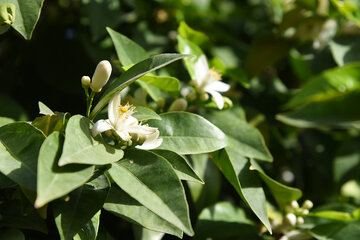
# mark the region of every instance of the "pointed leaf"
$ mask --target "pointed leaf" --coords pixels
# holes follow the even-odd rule
[[[95,240],[97,239],[98,229],[99,231],[100,218],[101,210],[97,212],[88,223],[87,222],[76,236],[75,234],[74,240]]]
[[[166,159],[173,167],[179,179],[184,180],[197,182],[203,184],[204,184],[204,182],[195,172],[191,166],[186,159],[182,156],[174,152],[166,150],[152,150],[155,154],[159,155]]]
[[[52,132],[57,131],[62,131],[65,124],[66,118],[67,113],[63,113],[57,112],[56,114],[48,115],[43,116],[35,118],[33,122],[31,124],[38,129],[42,131],[45,136],[49,136]]]
[[[251,165],[250,170],[254,170],[258,172],[262,180],[266,183],[270,190],[273,196],[281,209],[283,209],[287,203],[291,202],[293,200],[297,200],[302,197],[302,193],[300,189],[289,187],[278,182],[266,175],[259,165],[255,160],[251,159],[250,161]]]
[[[39,112],[40,114],[49,115],[55,114],[52,110],[43,103],[39,101],[38,104],[39,108]]]
[[[108,197],[104,205],[104,209],[118,216],[131,221],[144,227],[156,231],[163,232],[169,234],[174,235],[180,238],[182,237],[182,231],[173,225],[157,215],[136,200],[130,196],[123,190],[116,186],[112,186]]]
[[[24,122],[18,122],[6,125],[0,128],[0,171],[9,178],[15,182],[29,189],[34,190],[36,189],[36,181],[37,163],[39,150],[45,138],[41,132],[29,124]]]
[[[139,45],[124,35],[113,30],[111,28],[107,27],[106,29],[108,32],[114,44],[117,55],[120,61],[123,66],[128,66],[132,64],[135,64],[149,57],[148,53]]]
[[[204,54],[200,48],[194,43],[186,39],[185,39],[179,35],[177,36],[179,52],[183,54],[191,54],[191,56],[187,58],[184,59],[185,65],[188,71],[191,78],[194,79],[195,79],[194,65],[200,56]]]
[[[160,132],[160,136],[163,140],[163,141],[159,148],[173,151],[182,154],[193,154],[204,153],[214,151],[222,148],[226,146],[225,136],[223,132],[204,118],[195,114],[183,112],[169,112],[171,113],[160,114],[162,120],[149,120],[148,122],[149,126],[158,128]]]
[[[186,201],[184,189],[179,179],[170,164],[166,160],[151,152],[137,150],[127,151],[127,157],[118,163],[112,164],[112,167],[108,170],[115,183],[131,196],[157,215],[179,228],[189,235],[194,235],[190,222],[188,205]]]
[[[161,240],[165,234],[165,233],[153,231],[142,227],[137,225],[133,224],[133,230],[135,238],[135,240]],[[182,235],[181,237],[178,238],[182,238]]]
[[[178,79],[174,77],[162,76],[155,76],[145,75],[138,80],[154,86],[166,92],[175,92],[180,90],[180,83]]]
[[[56,224],[57,228],[58,228],[61,239],[68,240],[72,239],[75,235],[87,222],[91,220],[94,215],[101,209],[105,201],[108,194],[110,188],[108,179],[104,175],[100,175],[99,177],[84,185],[80,188],[74,191],[69,195],[69,201],[59,200],[55,201],[52,205]]]
[[[138,106],[137,106],[133,115],[131,115],[137,119],[137,120],[142,121],[148,120],[150,119],[154,119],[161,120],[161,117],[156,113],[152,110],[146,107]]]
[[[38,208],[53,200],[63,196],[87,182],[93,174],[94,170],[94,166],[81,165],[77,164],[72,164],[67,166],[61,167],[58,166],[58,160],[61,153],[62,145],[60,139],[59,132],[54,132],[47,138],[42,145],[39,153],[38,168],[37,191],[37,198],[34,205]]]
[[[196,44],[200,46],[204,44],[205,44],[209,43],[209,39],[205,33],[195,30],[190,27],[183,21],[179,24],[178,31],[181,37],[195,43]]]
[[[92,137],[91,132],[92,124],[89,119],[80,115],[75,115],[69,119],[66,127],[65,134],[65,138],[63,150],[62,154],[59,160],[59,166],[63,166],[70,163],[89,164],[103,165],[118,161],[123,157],[123,151],[112,147],[96,140]]]
[[[265,194],[262,188],[261,182],[257,174],[249,169],[250,165],[249,161],[244,157],[242,155],[238,148],[231,146],[219,151],[212,153],[213,158],[212,159],[226,178],[232,185],[245,202],[271,233],[271,226],[267,215]]]
[[[102,96],[100,100],[91,112],[90,117],[92,120],[110,100],[116,92],[120,91],[134,82],[134,81],[148,73],[163,67],[173,62],[181,59],[187,56],[182,54],[159,54],[161,55],[156,55],[146,59],[136,64],[129,69],[125,72],[118,78],[112,83]]]

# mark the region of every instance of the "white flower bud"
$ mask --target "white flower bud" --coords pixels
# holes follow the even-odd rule
[[[81,79],[81,83],[83,88],[87,88],[90,87],[91,81],[90,77],[88,76],[83,76]]]
[[[289,224],[287,225],[295,226],[296,224],[296,219],[297,219],[295,214],[291,213],[287,213],[289,214],[286,214],[284,221],[284,223]]]
[[[301,209],[301,213],[304,215],[305,215],[309,214],[309,210],[307,209]]]
[[[302,208],[310,210],[308,209],[311,209],[313,206],[313,202],[309,200],[305,200],[303,204],[302,203]]]
[[[108,81],[111,74],[112,68],[110,62],[106,60],[102,60],[104,61],[99,62],[93,75],[90,87],[95,92],[100,92],[102,88],[107,82]]]
[[[187,105],[188,105],[186,100],[182,98],[178,98],[180,99],[176,99],[170,106],[168,110],[168,112],[177,111],[185,111],[187,107]]]
[[[290,202],[290,205],[293,210],[294,208],[294,210],[299,208],[299,205],[297,201],[294,200]]]
[[[299,225],[304,224],[304,218],[300,216],[298,218],[297,216],[297,221],[295,222]]]

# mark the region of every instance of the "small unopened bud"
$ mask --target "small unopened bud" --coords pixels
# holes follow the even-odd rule
[[[83,76],[81,79],[81,83],[83,88],[89,88],[91,83],[91,80],[89,76]]]
[[[179,98],[175,100],[170,106],[168,110],[168,112],[177,111],[185,111],[187,107],[188,104],[186,100],[182,98]]]
[[[94,73],[92,79],[90,86],[93,91],[96,92],[100,92],[102,88],[107,82],[108,81],[111,74],[112,68],[110,62],[106,60],[103,60],[98,64]]]
[[[290,202],[290,204],[291,208],[296,209],[300,208],[299,207],[299,205],[297,201],[294,200]]]
[[[7,4],[0,4],[0,26],[6,25],[10,25],[14,22],[15,18],[15,15],[16,7],[14,4],[10,3],[5,3]]]
[[[203,92],[204,93],[201,93],[199,98],[200,98],[201,101],[207,101],[209,99],[209,95],[207,93]]]
[[[190,93],[186,95],[187,100],[191,102],[195,100],[196,98],[196,93],[197,92],[194,91],[190,92]]]
[[[296,224],[296,219],[297,221],[296,215],[292,213],[287,213],[289,214],[286,214],[284,221],[284,223],[288,225],[295,226]]]
[[[162,98],[161,98],[157,100],[156,103],[159,108],[163,108],[165,105],[165,100]]]
[[[303,204],[302,203],[302,208],[310,210],[308,209],[311,209],[313,206],[313,202],[309,200],[305,200]]]
[[[224,105],[223,110],[231,108],[233,105],[232,101],[228,98],[227,97],[223,97],[224,103]]]
[[[309,214],[309,210],[307,209],[301,209],[300,213],[301,211],[301,214],[305,215]]]
[[[300,216],[298,218],[297,216],[296,223],[297,224],[299,225],[304,224],[304,218]]]

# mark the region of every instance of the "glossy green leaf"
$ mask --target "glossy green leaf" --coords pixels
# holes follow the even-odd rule
[[[99,227],[100,222],[100,218],[101,210],[100,210],[93,216],[89,222],[85,224],[79,232],[75,235],[74,240],[96,240],[97,238]]]
[[[183,54],[190,54],[191,56],[187,58],[184,59],[185,65],[189,73],[191,78],[194,79],[195,77],[194,69],[194,65],[200,56],[204,54],[200,48],[194,43],[186,39],[185,39],[179,35],[177,36],[179,52]]]
[[[59,132],[54,132],[46,138],[41,147],[39,152],[37,186],[37,198],[34,205],[38,208],[53,200],[63,196],[87,182],[93,174],[94,170],[94,166],[73,164],[62,167],[58,167],[58,160],[60,156],[62,147],[62,142],[59,135]]]
[[[118,78],[112,83],[102,96],[100,100],[91,112],[90,117],[92,120],[110,100],[116,92],[120,91],[132,83],[139,78],[152,71],[156,70],[165,66],[173,62],[181,59],[187,56],[182,54],[159,54],[161,55],[156,55],[146,59],[136,64],[129,69],[125,72]]]
[[[44,0],[34,0],[30,1],[26,0],[0,0],[0,4],[9,3],[11,3],[15,5],[16,9],[15,16],[15,20],[12,24],[11,26],[23,36],[24,38],[29,40],[31,37],[36,24],[40,16],[41,9],[43,4]]]
[[[360,230],[359,223],[350,223],[336,222],[332,222],[334,223],[329,223],[317,225],[317,226],[311,229],[310,233],[316,238],[322,240],[342,240],[359,239],[360,237]]]
[[[165,233],[153,231],[142,227],[137,225],[133,224],[133,229],[135,240],[161,240],[165,234]],[[182,237],[183,236],[179,237],[182,238]]]
[[[110,188],[108,179],[104,175],[100,175],[99,177],[84,185],[70,194],[68,201],[62,199],[60,200],[54,201],[52,205],[54,214],[55,222],[60,234],[61,239],[68,240],[72,239],[81,229],[85,224],[87,224],[102,207],[105,201],[108,194]]]
[[[159,155],[167,160],[173,167],[179,179],[184,180],[197,182],[203,184],[204,184],[204,182],[196,173],[186,159],[182,156],[174,152],[166,150],[152,150],[154,153]]]
[[[203,45],[208,44],[209,42],[209,38],[203,33],[199,31],[195,30],[190,27],[183,21],[179,24],[178,31],[181,37],[190,41],[200,46]]]
[[[261,168],[260,166],[255,160],[251,159],[250,161],[251,165],[250,169],[252,170],[256,170],[261,178],[269,188],[272,194],[280,208],[283,209],[287,203],[291,202],[293,200],[297,200],[302,197],[302,193],[300,189],[289,187],[278,182],[271,178],[267,175],[265,173]]]
[[[178,79],[174,77],[164,76],[156,76],[146,75],[142,77],[141,76],[140,81],[141,81],[154,86],[166,92],[175,92],[180,90],[180,83]]]
[[[126,157],[118,163],[114,163],[108,171],[116,184],[131,196],[154,213],[182,230],[189,235],[194,235],[190,222],[188,205],[186,201],[184,189],[180,181],[172,167],[165,159],[151,152],[137,150],[127,151]]]
[[[228,143],[234,146],[242,156],[248,157],[271,162],[273,159],[269,151],[266,146],[263,138],[261,134],[257,129],[246,122],[243,118],[243,114],[236,108],[234,109],[218,112],[218,111],[210,113],[207,117],[211,122],[217,126],[226,134]]]
[[[157,215],[136,200],[130,196],[123,190],[116,186],[112,186],[108,197],[104,205],[104,209],[116,215],[125,219],[125,220],[129,220],[146,228],[152,230],[169,234],[174,235],[180,238],[182,237],[182,231],[173,225]]]
[[[40,114],[49,115],[55,114],[52,110],[43,103],[39,101],[38,104],[39,108],[39,112]]]
[[[150,119],[154,119],[161,120],[161,117],[155,112],[149,108],[140,106],[136,106],[136,108],[134,114],[132,116],[136,118],[137,120],[142,121],[148,120]]]
[[[9,240],[25,240],[25,236],[20,230],[16,229],[4,229],[0,230],[0,239]]]
[[[212,159],[219,169],[241,197],[250,208],[261,221],[269,231],[271,233],[271,228],[269,220],[267,215],[265,194],[262,188],[261,182],[256,172],[250,170],[250,162],[244,157],[242,155],[238,148],[234,148],[233,146],[229,146],[222,150],[212,153]]]
[[[0,204],[1,219],[0,220],[0,228],[6,227],[15,228],[35,230],[40,232],[47,233],[47,226],[46,222],[42,219],[37,211],[31,205],[31,209],[27,209],[26,213],[23,211],[21,201],[19,200],[14,200],[10,201],[7,201]]]
[[[0,128],[0,171],[9,178],[15,182],[29,189],[36,190],[36,181],[37,163],[39,150],[45,138],[41,132],[29,124],[24,122],[18,122],[6,125]]]
[[[15,122],[16,121],[10,118],[4,117],[0,117],[0,127],[1,127],[7,124]]]
[[[149,126],[158,128],[160,132],[160,136],[163,140],[163,141],[159,148],[173,151],[182,154],[193,154],[204,153],[214,151],[222,148],[226,145],[224,133],[219,129],[204,118],[195,114],[184,112],[172,112],[168,113],[160,114],[162,120],[149,120],[148,122]]]
[[[75,115],[69,119],[65,132],[65,139],[62,154],[58,162],[59,166],[63,166],[70,163],[89,164],[103,165],[118,161],[123,157],[123,151],[112,147],[96,140],[92,137],[91,132],[92,124],[89,119],[80,115]]]
[[[155,102],[161,99],[163,99],[163,94],[160,90],[159,88],[147,83],[140,80],[137,81],[137,82],[149,95]]]
[[[287,108],[292,108],[301,105],[316,101],[316,102],[321,101],[328,100],[332,98],[337,97],[349,92],[360,89],[360,63],[353,63],[342,67],[338,67],[325,71],[309,80],[295,95],[286,105]]]
[[[276,118],[280,121],[289,125],[299,127],[322,127],[331,125],[346,126],[351,126],[345,124],[347,123],[360,120],[360,110],[357,106],[357,104],[360,100],[360,89],[346,94],[337,96],[330,99],[329,100],[317,101],[310,103],[293,111],[286,113],[277,115]]]
[[[123,66],[128,66],[132,64],[135,64],[149,57],[148,53],[140,46],[136,43],[124,35],[113,30],[111,28],[107,27],[106,29],[108,32],[114,44],[117,55],[120,61]]]
[[[222,239],[228,238],[245,239],[249,239],[253,240],[258,239],[262,239],[259,235],[257,229],[253,226],[253,222],[246,217],[245,211],[241,208],[237,207],[232,204],[228,202],[219,202],[214,205],[203,209],[199,216],[195,229],[196,234],[194,239],[206,239],[210,238],[215,239],[221,238]]]
[[[62,131],[65,125],[67,114],[58,112],[55,114],[42,116],[34,119],[31,124],[38,129],[42,131],[45,136],[49,136],[52,132],[57,131]]]
[[[352,217],[352,215],[346,212],[335,211],[331,211],[329,210],[327,211],[316,211],[309,213],[309,216],[315,217],[324,218],[335,220],[344,221],[352,221],[356,220]]]
[[[200,184],[196,182],[188,181],[187,184],[189,188],[190,195],[195,207],[197,214],[205,207],[215,203],[219,199],[222,185],[221,175],[216,166],[210,160],[208,154],[197,154],[195,155],[191,155],[191,162],[192,166],[195,171],[203,180],[206,184]]]

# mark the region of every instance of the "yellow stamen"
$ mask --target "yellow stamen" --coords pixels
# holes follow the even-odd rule
[[[210,68],[210,71],[212,75],[213,78],[217,80],[221,80],[222,78],[220,74],[216,70],[212,68],[211,70]]]
[[[125,113],[129,110],[124,106],[120,106],[119,109],[119,111],[123,112],[121,113]]]

